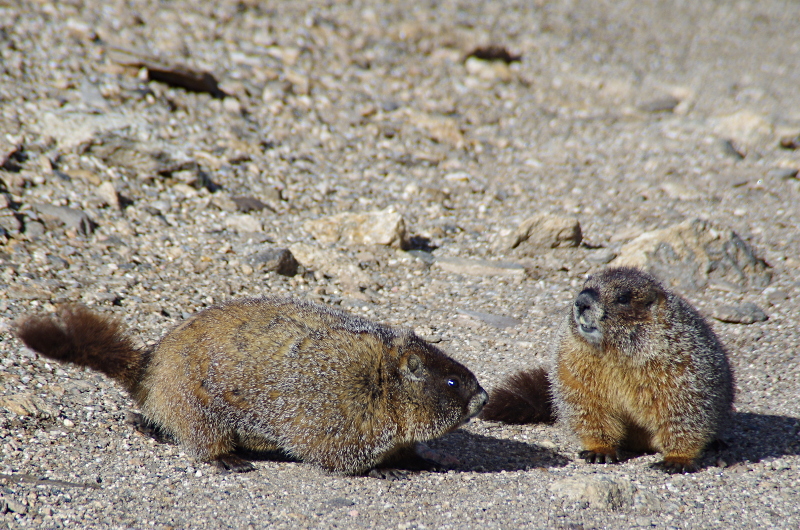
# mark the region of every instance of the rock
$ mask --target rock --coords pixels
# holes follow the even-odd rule
[[[695,188],[691,188],[675,182],[666,182],[661,185],[661,188],[669,198],[685,201],[696,200],[702,199],[705,196]]]
[[[190,159],[178,149],[158,143],[141,141],[123,132],[112,131],[94,137],[86,148],[85,153],[97,157],[109,166],[125,168],[135,172],[141,177],[152,177],[158,175],[167,175],[192,166],[196,166],[196,162]]]
[[[497,262],[485,260],[461,258],[457,257],[436,257],[433,266],[440,268],[445,271],[453,273],[480,276],[502,276],[522,278],[526,274],[524,266],[516,263],[508,262]]]
[[[45,225],[37,221],[27,221],[25,224],[25,228],[24,232],[26,236],[30,239],[41,237],[45,232]]]
[[[140,122],[133,117],[113,112],[97,113],[81,111],[66,107],[57,111],[46,111],[39,118],[37,126],[41,133],[49,135],[56,141],[58,148],[62,151],[68,151],[90,143],[103,134],[112,131],[120,131],[136,127]]]
[[[553,482],[548,489],[555,494],[573,501],[584,502],[588,503],[590,507],[606,510],[622,510],[632,506],[637,489],[631,482],[618,478],[612,478],[605,476],[592,477],[568,478]]]
[[[515,318],[477,311],[463,309],[459,309],[458,313],[465,316],[479,321],[499,329],[514,327],[522,323],[521,321]]]
[[[107,181],[99,185],[95,190],[95,194],[107,205],[116,209],[119,209],[120,203],[118,194],[112,183]]]
[[[13,237],[18,236],[22,228],[22,224],[17,216],[14,205],[7,195],[0,193],[0,236],[7,234]]]
[[[685,289],[698,289],[706,287],[710,280],[723,280],[742,287],[764,288],[770,283],[772,274],[769,265],[762,259],[757,257],[754,249],[731,230],[715,226],[709,220],[691,219],[667,228],[644,233],[621,248],[618,257],[610,263],[614,266],[632,266],[646,269],[671,285]]]
[[[634,511],[648,513],[661,513],[663,509],[663,505],[657,496],[647,491],[638,490],[634,493],[633,504]]]
[[[246,213],[252,211],[260,211],[266,209],[271,209],[268,205],[257,199],[253,197],[232,197],[231,199],[236,206],[238,210]]]
[[[348,287],[359,289],[369,287],[373,284],[372,279],[357,265],[338,252],[333,250],[322,249],[303,243],[295,243],[288,248],[298,262],[308,269],[319,271],[324,274],[335,278],[342,284]]]
[[[30,416],[44,418],[52,417],[52,412],[48,409],[44,403],[32,394],[28,393],[20,393],[12,395],[0,397],[0,407],[4,408],[11,412],[20,416]]]
[[[639,109],[645,112],[655,113],[666,112],[671,112],[680,104],[681,100],[672,95],[665,95],[639,104]]]
[[[788,149],[792,150],[800,148],[800,134],[792,135],[784,136],[780,138],[779,144],[781,148]]]
[[[737,112],[733,114],[721,117],[712,120],[712,126],[717,134],[726,139],[731,139],[736,143],[740,143],[749,146],[760,143],[770,141],[773,136],[773,128],[772,124],[759,114],[746,109]]]
[[[544,213],[540,213],[525,220],[509,237],[499,238],[496,249],[517,249],[518,254],[527,255],[536,255],[542,248],[553,248],[576,247],[582,242],[582,233],[579,221],[574,218]]]
[[[53,294],[51,289],[50,289],[45,286],[34,284],[32,281],[25,285],[13,285],[9,287],[6,292],[8,298],[22,300],[50,300]]]
[[[771,304],[779,304],[789,299],[790,295],[785,291],[778,289],[774,287],[767,287],[762,293],[767,296],[767,298]]]
[[[721,153],[729,157],[740,161],[746,157],[747,153],[740,143],[730,139],[722,139],[717,142]]]
[[[798,169],[792,168],[774,168],[769,170],[766,174],[766,178],[773,180],[789,180],[796,179],[798,175]]]
[[[488,81],[493,81],[498,80],[504,82],[510,82],[513,76],[509,67],[505,62],[499,61],[484,60],[474,57],[469,57],[465,62],[466,73]]]
[[[747,302],[737,306],[722,305],[716,308],[713,313],[713,317],[718,320],[726,323],[749,324],[766,321],[768,317],[763,310],[753,303]]]
[[[33,205],[33,207],[38,213],[41,219],[46,224],[56,222],[62,224],[68,228],[76,228],[81,234],[86,235],[91,234],[98,226],[87,214],[81,211],[67,207],[61,207],[44,204]]]
[[[421,112],[411,111],[408,116],[409,123],[426,133],[426,135],[436,142],[447,144],[456,148],[463,148],[466,143],[463,135],[455,119],[443,116],[433,115]]]
[[[348,244],[383,245],[399,248],[404,248],[408,246],[408,239],[405,222],[401,214],[391,206],[383,210],[361,213],[342,213],[327,217],[308,221],[303,225],[305,230],[311,234],[319,241],[325,243],[342,242]]]
[[[233,215],[229,215],[225,220],[225,225],[227,229],[233,230],[240,234],[243,233],[262,232],[262,224],[258,219],[249,214],[235,214]]]
[[[248,258],[249,263],[253,265],[263,264],[264,270],[272,271],[285,276],[294,276],[297,272],[299,264],[289,249],[283,248],[271,248],[252,255]]]
[[[7,510],[14,513],[23,514],[27,513],[27,506],[19,502],[11,500],[6,500],[6,504]]]
[[[230,196],[230,195],[224,192],[215,192],[211,198],[210,203],[221,210],[229,212],[233,212],[237,211],[238,207],[236,203]]]
[[[598,249],[588,254],[585,259],[589,262],[595,264],[604,265],[610,262],[617,257],[617,254],[610,250],[606,249]]]

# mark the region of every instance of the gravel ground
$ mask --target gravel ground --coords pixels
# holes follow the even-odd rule
[[[0,4],[0,363],[0,523],[13,528],[261,528],[316,527],[425,528],[799,528],[800,524],[800,380],[796,298],[800,282],[800,89],[800,3],[775,0],[727,2],[540,1],[310,2],[109,0],[2,0]],[[52,310],[61,301],[78,301],[119,317],[147,344],[202,307],[235,297],[278,292],[332,304],[385,323],[412,327],[471,368],[488,390],[516,369],[544,363],[556,324],[587,273],[598,270],[636,237],[696,217],[735,233],[771,266],[772,281],[766,288],[711,281],[681,292],[708,316],[723,306],[758,308],[769,318],[749,324],[710,321],[729,350],[737,378],[736,413],[723,450],[709,453],[695,475],[670,476],[649,468],[658,455],[637,456],[612,467],[579,462],[577,442],[560,426],[509,426],[477,420],[430,445],[462,461],[452,471],[415,473],[396,481],[332,475],[302,463],[258,460],[256,473],[223,474],[137,429],[132,401],[104,376],[44,361],[12,338],[10,324],[22,315]],[[408,234],[407,250],[349,240],[327,243],[305,223],[343,212],[384,211],[391,206],[401,215]],[[540,212],[578,219],[584,240],[580,246],[519,252],[502,243],[524,220]],[[327,254],[284,276],[263,255],[278,248],[309,248]],[[219,84],[191,75],[188,69],[210,72]]]

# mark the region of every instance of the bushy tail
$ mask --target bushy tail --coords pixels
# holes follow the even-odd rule
[[[480,416],[482,419],[514,424],[539,423],[553,423],[556,419],[552,403],[550,391],[550,382],[546,371],[542,367],[530,370],[521,371],[511,376],[499,386],[491,391],[488,404],[484,408]]]
[[[133,392],[137,385],[144,365],[146,353],[134,347],[132,340],[123,333],[121,322],[95,313],[80,305],[66,305],[60,307],[55,318],[50,316],[28,317],[16,325],[16,332],[25,345],[44,356],[60,362],[67,362],[97,370],[122,383],[129,392]]]

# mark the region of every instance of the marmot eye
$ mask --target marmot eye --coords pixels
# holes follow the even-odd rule
[[[630,291],[626,291],[616,297],[615,302],[615,303],[622,304],[626,304],[630,303],[632,296],[632,295]]]
[[[456,389],[460,387],[460,381],[456,378],[452,377],[447,379],[447,385],[451,388],[452,388]]]

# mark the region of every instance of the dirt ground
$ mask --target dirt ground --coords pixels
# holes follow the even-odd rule
[[[170,0],[0,0],[0,524],[13,528],[699,528],[799,528],[800,520],[800,378],[796,296],[800,283],[800,3],[788,1],[555,1],[295,2]],[[477,420],[430,444],[461,462],[449,471],[409,473],[403,481],[333,475],[302,462],[258,459],[255,473],[226,474],[137,429],[135,405],[117,384],[96,373],[45,361],[13,337],[13,321],[73,300],[121,318],[140,341],[150,345],[176,324],[208,305],[243,296],[286,294],[335,306],[390,325],[409,327],[469,367],[488,390],[519,368],[547,364],[555,329],[588,274],[625,261],[640,236],[668,238],[642,262],[703,312],[727,348],[737,381],[736,411],[722,450],[707,452],[697,473],[671,476],[650,467],[659,455],[637,455],[618,465],[590,465],[576,457],[581,446],[563,425],[512,426]],[[362,229],[390,227],[388,239],[345,236],[338,213],[372,213]],[[540,223],[516,249],[510,243],[525,221],[534,217],[568,225],[567,236]],[[678,245],[675,226],[703,227],[699,247]]]

